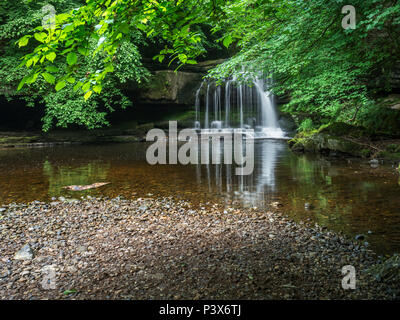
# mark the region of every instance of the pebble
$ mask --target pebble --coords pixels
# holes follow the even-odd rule
[[[29,244],[25,244],[18,252],[15,253],[14,258],[16,260],[29,260],[33,259],[34,255],[34,254]]]
[[[214,300],[229,299],[318,299],[322,297],[332,299],[389,299],[388,285],[371,280],[357,279],[362,289],[352,292],[343,290],[341,286],[341,267],[352,263],[361,274],[377,262],[373,252],[360,243],[354,246],[352,241],[319,226],[311,227],[290,220],[275,212],[266,212],[253,207],[247,209],[207,203],[196,206],[185,201],[166,198],[132,200],[88,198],[67,202],[60,197],[56,204],[34,203],[9,207],[2,217],[2,231],[0,271],[1,296],[10,299],[29,299],[33,297],[41,299],[122,299],[208,299]],[[45,273],[43,268],[49,265],[55,266],[57,290],[41,290],[41,282]],[[26,254],[31,258],[18,262],[9,259],[16,256],[18,252]],[[72,294],[63,294],[68,289]]]

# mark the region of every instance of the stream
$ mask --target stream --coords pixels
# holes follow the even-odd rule
[[[307,155],[296,155],[291,152],[284,140],[257,140],[254,147],[255,155],[254,173],[248,176],[238,176],[234,174],[234,167],[229,165],[149,165],[146,161],[146,151],[148,143],[61,146],[48,148],[0,149],[0,207],[13,202],[50,201],[56,197],[75,198],[88,195],[115,197],[119,195],[127,198],[169,196],[190,201],[195,204],[209,205],[226,201],[227,205],[237,204],[246,207],[264,208],[269,211],[280,210],[296,221],[315,222],[334,231],[341,231],[352,237],[362,233],[371,248],[381,254],[390,254],[400,251],[400,217],[399,176],[391,165],[382,165],[374,169],[365,160],[355,159],[336,159]],[[62,188],[69,185],[88,185],[97,182],[110,182],[110,184],[96,189],[81,191],[70,191]],[[277,207],[270,207],[274,202]]]

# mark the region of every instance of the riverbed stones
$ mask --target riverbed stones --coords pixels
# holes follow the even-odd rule
[[[33,259],[34,255],[33,251],[29,245],[30,244],[26,244],[14,255],[14,259],[17,260],[29,260]]]
[[[317,299],[321,298],[340,299],[389,299],[386,282],[377,283],[372,277],[363,276],[363,270],[375,265],[377,261],[373,253],[360,244],[320,227],[297,223],[286,218],[278,212],[258,210],[254,208],[244,209],[231,203],[194,205],[186,201],[169,198],[144,198],[131,200],[90,198],[80,200],[76,203],[61,202],[54,207],[44,203],[13,206],[6,211],[1,222],[4,227],[0,234],[1,274],[6,276],[0,279],[0,299],[28,299],[33,296],[42,299],[170,299],[178,296],[182,299]],[[357,291],[351,292],[341,289],[342,266],[352,264],[357,269]],[[47,265],[55,265],[56,290],[41,290],[41,284],[44,275],[41,269]],[[30,260],[14,260],[12,256],[28,242],[36,257]],[[74,294],[64,295],[64,290],[76,290]]]
[[[2,263],[0,263],[0,279],[3,278],[5,278],[9,276],[11,272],[10,271],[7,265],[6,265]]]

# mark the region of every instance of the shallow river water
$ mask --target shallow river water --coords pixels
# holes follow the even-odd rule
[[[23,149],[0,149],[0,206],[14,202],[28,202],[36,200],[49,200],[53,197],[77,198],[88,195],[114,197],[120,194],[127,198],[149,196],[170,196],[198,203],[235,202],[247,207],[256,207],[272,210],[270,203],[279,202],[278,209],[297,221],[307,220],[350,235],[365,234],[370,247],[380,253],[400,252],[400,185],[399,176],[391,165],[382,165],[374,169],[364,160],[335,159],[293,154],[288,148],[285,141],[271,140],[263,140],[255,142],[255,166],[253,174],[249,176],[235,176],[233,166],[225,165],[148,165],[145,155],[148,144],[144,143],[75,146]],[[87,185],[96,182],[111,182],[100,188],[80,192],[68,191],[62,187],[70,185]]]

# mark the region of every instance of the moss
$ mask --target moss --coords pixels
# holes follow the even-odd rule
[[[295,144],[291,146],[291,149],[296,152],[303,152],[304,150],[304,146],[302,142],[295,142],[297,143],[293,143]]]
[[[400,153],[394,153],[387,151],[382,151],[377,154],[378,159],[379,158],[381,158],[391,160],[400,160]]]
[[[360,155],[364,158],[367,158],[371,156],[372,154],[372,150],[370,149],[363,149],[360,151]]]
[[[395,152],[400,151],[400,146],[396,144],[390,144],[386,146],[385,150],[389,152]]]
[[[366,128],[360,126],[356,126],[341,122],[335,122],[330,124],[322,125],[318,130],[318,132],[341,137],[341,136],[350,135],[354,137],[358,137],[369,136],[374,133],[373,132],[369,132]]]
[[[381,263],[373,266],[367,270],[367,273],[373,276],[379,282],[383,282],[397,284],[400,282],[400,254],[394,254],[393,256],[387,259]]]
[[[36,142],[40,140],[38,136],[3,136],[1,137],[0,138],[0,144],[4,145],[23,144],[31,143]]]

